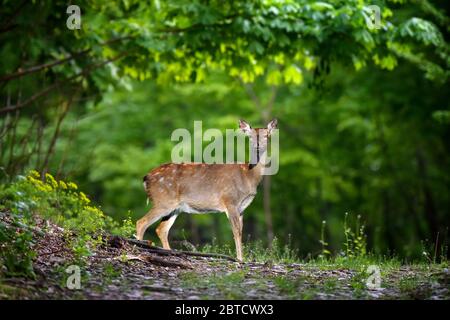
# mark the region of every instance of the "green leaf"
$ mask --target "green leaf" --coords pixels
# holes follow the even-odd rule
[[[303,79],[303,77],[302,72],[300,68],[294,65],[291,65],[285,69],[283,74],[284,78],[284,81],[287,83],[299,84],[302,83]]]

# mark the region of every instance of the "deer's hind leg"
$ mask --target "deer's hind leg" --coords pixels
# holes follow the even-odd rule
[[[169,216],[163,217],[161,222],[157,228],[156,227],[156,232],[159,238],[160,239],[164,249],[170,250],[171,249],[168,241],[168,237],[169,231],[176,219],[178,215],[177,213],[174,213]]]
[[[174,206],[154,206],[145,216],[137,221],[136,226],[136,237],[138,240],[142,240],[145,232],[147,228],[161,218],[162,218],[169,215],[177,208]]]

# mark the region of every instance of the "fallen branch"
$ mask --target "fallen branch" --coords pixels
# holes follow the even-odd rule
[[[190,256],[207,257],[223,259],[235,262],[239,262],[234,258],[228,255],[213,253],[205,253],[195,252],[176,250],[168,250],[158,247],[151,245],[146,241],[142,241],[134,239],[122,239],[129,243],[133,244],[150,252],[168,256]]]
[[[192,265],[174,261],[166,260],[161,258],[148,255],[129,255],[129,254],[125,256],[119,256],[115,258],[117,260],[121,260],[125,259],[127,261],[133,260],[137,260],[143,262],[149,262],[153,264],[165,267],[178,267],[188,269],[193,269]]]

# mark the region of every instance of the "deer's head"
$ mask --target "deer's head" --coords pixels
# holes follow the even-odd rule
[[[262,155],[266,152],[268,144],[269,138],[273,132],[273,130],[277,128],[277,119],[275,118],[269,122],[266,128],[253,128],[244,120],[240,120],[239,123],[240,130],[249,137],[250,141],[251,151],[251,163],[258,163]]]

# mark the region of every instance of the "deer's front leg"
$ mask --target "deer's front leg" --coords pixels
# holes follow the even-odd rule
[[[233,207],[227,207],[227,215],[231,225],[234,239],[236,248],[237,258],[238,260],[242,262],[243,261],[242,246],[242,234],[243,220],[237,209]]]

